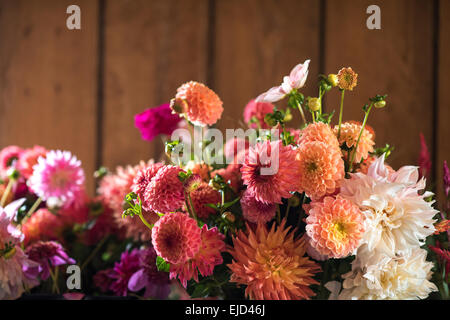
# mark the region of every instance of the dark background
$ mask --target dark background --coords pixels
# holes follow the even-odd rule
[[[0,0],[0,148],[13,143],[27,148],[37,143],[46,147],[70,150],[82,160],[88,177],[101,164],[112,168],[117,165],[134,164],[140,160],[158,156],[163,151],[160,139],[150,144],[141,140],[138,130],[134,128],[133,115],[147,108],[168,102],[179,85],[189,80],[203,81],[219,94],[224,102],[225,112],[218,126],[224,128],[242,127],[242,111],[247,101],[274,85],[278,85],[295,64],[311,58],[310,73],[304,93],[317,96],[317,73],[336,73],[342,66],[351,66],[359,74],[358,85],[352,93],[346,93],[344,120],[363,120],[361,108],[368,98],[378,93],[389,94],[387,108],[371,112],[369,123],[376,131],[377,146],[383,146],[387,141],[397,148],[389,160],[395,169],[402,165],[416,163],[419,152],[419,133],[424,132],[433,161],[433,176],[441,181],[443,159],[450,160],[450,129],[447,125],[450,115],[450,92],[448,88],[450,67],[449,45],[450,23],[450,0],[391,0],[387,1],[343,0],[159,0],[146,1],[116,0]],[[66,25],[66,9],[71,3],[81,7],[81,30],[67,30]],[[368,30],[366,26],[366,7],[376,3],[381,9],[381,30]],[[334,89],[328,96],[326,110],[338,109],[339,93]],[[94,179],[87,179],[90,191],[94,189]]]

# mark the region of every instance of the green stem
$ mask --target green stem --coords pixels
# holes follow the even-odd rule
[[[187,201],[186,205],[188,209],[188,211],[197,222],[198,222],[198,220],[196,214],[195,209],[193,205],[192,200],[189,193],[188,195],[187,193]]]
[[[365,116],[360,131],[356,144],[354,148],[351,159],[350,158],[349,172],[353,171],[352,170],[353,163],[356,155],[357,149],[358,146],[363,132],[368,118],[368,116],[374,104],[372,101],[367,111],[365,112]]]
[[[344,98],[345,90],[342,90],[341,96],[340,109],[339,119],[338,128],[338,132],[337,137],[339,140],[341,129],[342,120],[343,112],[343,108]]]
[[[7,186],[2,196],[0,203],[0,207],[2,207],[3,208],[8,196],[11,191],[12,187],[14,183],[14,181],[13,179],[9,179]]]
[[[303,110],[301,105],[297,100],[296,102],[297,106],[300,112],[302,119],[305,124],[307,123]]]
[[[42,199],[40,196],[35,202],[31,208],[29,210],[26,215],[26,217],[30,217],[36,210],[38,208],[42,201]]]
[[[57,281],[58,279],[59,270],[57,266],[55,269],[55,271],[54,273],[50,267],[50,277],[51,275],[53,285],[52,286],[52,291],[57,294],[60,294],[60,292]]]
[[[277,206],[277,213],[276,215],[277,219],[277,223],[280,224],[281,222],[281,217],[280,208],[278,204]]]
[[[142,212],[141,211],[139,215],[138,215],[142,222],[143,222],[151,231],[154,225],[150,224],[143,216]]]
[[[286,221],[288,220],[290,210],[291,206],[290,202],[288,200],[288,203],[285,215]]]
[[[93,258],[98,252],[106,241],[108,237],[109,236],[106,236],[101,240],[100,241],[95,248],[88,257],[83,263],[80,268],[80,270],[83,270]]]

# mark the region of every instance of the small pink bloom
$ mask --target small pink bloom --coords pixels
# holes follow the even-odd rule
[[[270,89],[256,98],[256,102],[276,102],[282,99],[294,89],[299,89],[303,87],[307,78],[308,74],[308,69],[310,60],[306,60],[303,64],[299,64],[293,68],[289,76],[285,76],[281,85]]]
[[[139,130],[141,134],[143,140],[152,141],[156,136],[160,134],[171,135],[174,130],[177,129],[179,122],[183,120],[177,114],[173,114],[169,104],[167,103],[154,108],[150,108],[140,113],[135,115],[135,125]]]
[[[264,120],[266,114],[273,112],[274,106],[272,103],[264,102],[258,102],[253,99],[246,106],[243,114],[245,123],[249,124],[249,127],[256,129],[260,127],[263,129],[268,129],[269,127]],[[254,117],[259,123],[249,123]]]

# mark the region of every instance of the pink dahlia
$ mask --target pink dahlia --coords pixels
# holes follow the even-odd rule
[[[193,161],[189,161],[184,168],[185,171],[191,170],[192,173],[199,176],[203,181],[208,182],[209,182],[210,178],[210,171],[212,171],[212,167],[205,163],[204,162],[196,163]]]
[[[239,164],[243,163],[245,154],[249,147],[249,143],[247,140],[240,138],[235,137],[232,139],[230,139],[226,141],[224,148],[224,154],[226,158],[226,163],[230,163]]]
[[[262,202],[257,200],[253,194],[247,190],[244,191],[240,200],[241,205],[244,218],[249,221],[253,223],[259,223],[257,222],[265,223],[269,221],[274,217],[276,213],[277,205],[273,203],[268,203]]]
[[[40,157],[37,164],[33,167],[33,173],[28,182],[31,190],[45,201],[51,198],[55,198],[65,204],[73,202],[75,198],[82,190],[85,179],[84,172],[81,166],[81,162],[68,151],[52,150],[47,153],[45,158]]]
[[[25,237],[25,243],[28,244],[35,242],[39,240],[61,240],[64,227],[64,221],[62,217],[58,215],[54,214],[45,208],[41,208],[34,213],[22,223],[22,231]]]
[[[202,181],[199,183],[194,183],[188,187],[188,192],[197,217],[201,219],[207,219],[211,214],[215,214],[217,212],[212,208],[205,205],[207,204],[216,204],[221,201],[221,197],[218,191],[211,187],[208,183]]]
[[[221,176],[225,182],[227,182],[231,189],[236,193],[238,193],[242,186],[242,178],[240,170],[241,166],[242,165],[235,164],[231,164],[226,167],[227,168],[218,169],[214,171],[210,174],[213,179],[217,174]]]
[[[359,246],[364,233],[364,218],[358,207],[350,201],[338,196],[336,198],[330,197],[326,197],[320,202],[312,202],[308,217],[306,219],[307,224],[306,229],[308,235],[311,240],[310,243],[320,254],[328,256],[330,258],[344,258],[354,253]]]
[[[156,174],[151,180],[145,192],[143,202],[144,206],[156,212],[165,213],[172,212],[182,207],[184,203],[184,188],[182,183],[179,178],[179,173],[184,171],[178,167],[170,165],[165,165],[158,170]]]
[[[252,128],[256,129],[259,128],[266,129],[271,128],[264,122],[265,115],[273,112],[274,106],[271,102],[257,102],[253,98],[246,106],[243,114],[245,123],[247,123],[251,129]]]
[[[200,248],[193,258],[178,264],[172,264],[170,268],[170,279],[178,278],[185,288],[186,288],[188,280],[193,279],[198,282],[198,272],[205,277],[213,274],[214,267],[223,263],[223,259],[221,254],[225,249],[224,235],[220,233],[216,227],[208,229],[207,225],[203,225],[201,232],[201,244]]]
[[[301,144],[298,150],[298,155],[300,166],[299,173],[300,177],[297,181],[299,182],[299,191],[304,191],[307,195],[313,199],[319,199],[324,196],[334,193],[339,186],[340,180],[344,179],[345,172],[344,167],[344,163],[340,151],[330,149],[328,145],[323,142],[314,141]]]
[[[201,243],[201,229],[197,226],[197,222],[185,214],[180,212],[166,214],[157,221],[152,230],[152,241],[154,248],[158,255],[171,264],[176,264],[183,263],[194,257],[199,250]]]
[[[169,104],[167,103],[154,108],[150,108],[140,113],[135,115],[135,127],[139,129],[143,140],[152,141],[157,135],[162,134],[170,136],[177,127],[182,118],[175,114],[173,114]]]
[[[182,114],[191,122],[200,126],[213,125],[221,117],[223,110],[223,103],[217,94],[212,90],[203,84],[193,81],[191,81],[184,84],[177,89],[176,97],[171,102],[171,108],[177,113]]]
[[[297,190],[300,168],[299,163],[296,159],[296,152],[289,146],[283,146],[281,141],[266,141],[258,144],[249,149],[248,158],[241,168],[243,182],[247,185],[247,189],[253,194],[256,200],[267,203],[281,203],[281,198],[291,198],[291,193]]]
[[[68,256],[61,244],[54,241],[39,241],[34,243],[26,249],[26,254],[28,255],[29,259],[35,262],[39,265],[37,268],[32,268],[28,267],[24,268],[24,272],[34,274],[38,273],[41,279],[45,281],[49,278],[51,269],[62,265],[71,265],[76,263],[76,261]]]
[[[30,288],[38,284],[35,278],[25,273],[22,269],[38,267],[36,263],[28,258],[21,248],[21,243],[24,237],[21,231],[12,224],[12,220],[16,213],[18,208],[23,204],[23,200],[19,200],[10,204],[4,208],[0,208],[0,300],[5,300],[16,299],[20,297],[24,291],[26,287]]]
[[[17,146],[12,145],[7,147],[6,147],[0,151],[0,172],[1,176],[6,176],[6,170],[13,165],[14,161],[18,161],[23,151],[23,149]]]
[[[26,149],[23,152],[20,156],[17,167],[20,172],[26,179],[30,178],[33,172],[33,166],[37,164],[39,157],[45,158],[48,151],[43,147],[37,145],[32,148]]]
[[[131,187],[131,190],[137,194],[140,198],[142,200],[144,199],[144,195],[147,188],[151,180],[156,174],[158,171],[163,165],[162,163],[151,163],[146,167],[139,170],[133,180],[133,183]]]

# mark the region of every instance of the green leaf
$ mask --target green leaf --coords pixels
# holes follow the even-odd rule
[[[164,259],[157,255],[156,264],[158,271],[165,272],[169,272],[170,270],[170,264],[165,261]]]
[[[229,202],[224,203],[224,206],[223,204],[222,209],[226,209],[230,207],[236,203],[236,202],[240,200],[240,197],[237,198]]]

